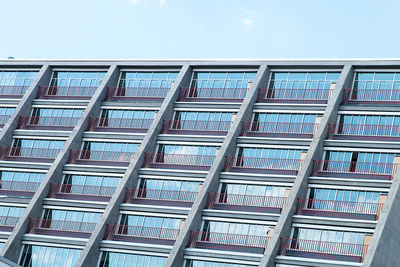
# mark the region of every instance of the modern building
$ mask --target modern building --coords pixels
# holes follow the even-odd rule
[[[0,243],[0,263],[12,266],[81,266],[88,267],[135,266],[233,267],[268,266],[400,266],[397,254],[400,249],[400,171],[400,60],[97,60],[12,60],[0,60]]]

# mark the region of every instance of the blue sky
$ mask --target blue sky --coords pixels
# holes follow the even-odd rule
[[[393,0],[215,0],[37,0],[0,0],[0,22],[2,26],[0,44],[0,58],[11,56],[18,58],[102,59],[187,58],[326,58],[348,57],[353,58],[400,57],[400,23],[399,19],[400,1]]]

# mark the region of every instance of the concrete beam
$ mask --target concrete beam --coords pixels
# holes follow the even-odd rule
[[[17,262],[19,257],[22,245],[21,240],[27,229],[30,217],[40,217],[42,213],[43,199],[47,197],[51,182],[56,183],[60,183],[63,176],[63,168],[68,159],[69,155],[71,149],[80,149],[81,142],[83,133],[87,127],[89,117],[93,116],[97,116],[100,111],[100,105],[106,94],[107,86],[115,85],[118,79],[118,70],[116,65],[112,65],[109,69],[105,77],[92,97],[88,105],[77,124],[74,128],[68,139],[65,143],[62,149],[56,158],[30,202],[1,251],[0,250],[0,255],[12,261]],[[45,73],[48,75],[48,69]]]
[[[246,96],[232,125],[206,177],[203,185],[186,219],[183,227],[172,249],[165,266],[183,266],[183,254],[192,230],[198,230],[201,225],[201,212],[206,204],[208,196],[208,192],[216,192],[219,184],[219,175],[225,164],[225,157],[229,155],[234,155],[236,151],[236,143],[237,137],[240,133],[242,125],[242,121],[251,119],[252,113],[253,105],[257,99],[257,90],[260,86],[265,84],[268,78],[269,71],[266,65],[261,65],[258,70],[255,79],[246,95]]]
[[[314,160],[322,158],[323,152],[323,142],[327,134],[329,123],[334,123],[336,118],[339,105],[341,104],[344,88],[350,88],[353,76],[353,69],[351,65],[345,65],[329,100],[323,116],[311,143],[306,156],[303,161],[293,185],[292,189],[289,195],[280,217],[263,256],[260,262],[259,266],[262,267],[266,266],[271,267],[275,266],[275,257],[277,254],[279,249],[281,237],[289,237],[292,226],[292,217],[295,211],[298,198],[304,198],[306,195],[308,187],[308,178],[312,170]]]
[[[188,65],[184,65],[180,71],[177,80],[169,91],[154,120],[151,126],[134,156],[124,175],[120,180],[114,194],[108,204],[100,220],[88,241],[75,266],[93,267],[97,265],[99,254],[100,241],[103,239],[107,225],[111,223],[116,223],[119,216],[119,209],[120,205],[123,201],[125,195],[126,187],[131,187],[136,186],[138,179],[138,170],[143,166],[144,157],[146,152],[154,152],[158,135],[162,128],[163,120],[172,118],[174,105],[179,95],[179,91],[180,87],[189,86],[191,75],[191,67]]]

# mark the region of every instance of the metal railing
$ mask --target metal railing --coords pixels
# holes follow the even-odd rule
[[[221,135],[225,135],[229,130],[232,123],[231,121],[217,121],[195,120],[165,120],[163,123],[162,133],[167,134],[165,133],[178,134],[200,134]]]
[[[251,195],[235,194],[221,193],[209,192],[208,195],[207,209],[220,209],[259,212],[274,213],[281,214],[282,209],[286,202],[286,197],[263,196]]]
[[[25,196],[32,196],[35,191],[36,191],[40,184],[40,182],[19,181],[0,180],[0,194],[12,195]]]
[[[188,247],[210,249],[233,251],[252,253],[264,253],[264,251],[267,246],[270,237],[264,236],[249,235],[241,234],[219,233],[215,232],[199,231],[191,231]]]
[[[384,203],[363,202],[347,201],[324,200],[318,199],[308,199],[300,198],[298,200],[296,213],[300,215],[317,216],[329,217],[342,218],[361,219],[370,220],[378,220],[380,214],[382,210]]]
[[[312,138],[317,128],[318,124],[312,123],[303,123],[281,122],[252,122],[248,121],[243,123],[241,135],[243,136],[266,137],[293,137],[308,138]]]
[[[400,140],[400,125],[376,125],[354,124],[329,124],[328,139],[351,139],[374,140]]]
[[[208,170],[211,166],[215,158],[215,155],[201,155],[179,154],[175,154],[153,153],[146,153],[144,163],[144,167],[167,168],[191,169],[200,170]]]
[[[242,102],[246,95],[248,88],[180,88],[180,94],[178,99],[179,101],[194,102],[199,102],[203,101],[208,102]]]
[[[11,232],[18,222],[20,218],[21,217],[7,216],[0,216],[0,231],[2,231]]]
[[[400,89],[374,89],[345,89],[343,96],[343,103],[348,104],[388,104],[398,104],[400,101]]]
[[[30,148],[14,147],[10,147],[0,146],[0,160],[21,160],[25,161],[48,162],[52,162],[60,151],[62,149],[39,148]]]
[[[357,262],[362,262],[369,246],[360,244],[347,243],[333,242],[323,241],[309,240],[289,238],[282,238],[280,246],[280,255],[314,258],[323,259],[344,261]]]
[[[148,189],[138,188],[126,188],[125,203],[138,204],[151,204],[167,206],[176,206],[191,207],[196,198],[198,194],[197,192],[185,191],[163,190]]]
[[[108,87],[106,96],[105,100],[120,100],[141,101],[163,101],[171,87]]]
[[[25,93],[29,87],[30,86],[23,86],[5,85],[0,85],[0,98],[22,98]]]
[[[80,117],[60,117],[38,116],[20,116],[17,128],[22,129],[43,129],[66,130],[72,130],[80,119]]]
[[[107,240],[130,241],[130,242],[147,243],[167,245],[173,245],[180,232],[180,229],[166,228],[151,227],[137,226],[121,225],[113,224],[108,224],[106,230],[104,239]]]
[[[151,125],[154,119],[145,119],[123,118],[112,118],[98,117],[96,118],[89,118],[88,131],[107,131],[126,132],[124,131],[131,132],[147,132]]]
[[[394,174],[398,168],[398,164],[390,163],[363,162],[349,161],[341,161],[319,160],[314,160],[313,171],[313,176],[332,176],[337,177],[358,178],[371,179],[388,180],[392,180]]]
[[[90,99],[94,94],[98,87],[88,86],[39,86],[37,97],[39,99],[67,99],[86,100]]]
[[[325,89],[297,88],[299,89],[291,88],[260,88],[258,96],[258,102],[262,102],[293,103],[311,103],[326,104],[328,101],[332,92],[332,89]]]
[[[116,187],[102,186],[85,185],[71,184],[61,184],[51,183],[50,186],[48,197],[52,198],[75,199],[94,201],[109,201],[115,191]]]
[[[125,166],[129,165],[129,163],[133,158],[136,152],[107,151],[85,150],[71,150],[69,159],[69,163],[86,164],[103,164],[118,165]]]
[[[269,173],[276,174],[284,174],[293,175],[297,174],[299,168],[302,162],[302,159],[291,159],[269,158],[241,157],[231,156],[227,156],[225,168],[226,171],[241,172]]]
[[[57,220],[37,218],[30,218],[27,232],[33,234],[45,234],[62,236],[79,237],[84,238],[88,238],[95,228],[97,223],[86,222],[68,221]]]

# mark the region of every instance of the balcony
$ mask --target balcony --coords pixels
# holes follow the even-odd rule
[[[39,86],[37,97],[39,99],[54,99],[69,100],[67,99],[76,100],[90,100],[93,95],[97,89],[97,87],[73,86]]]
[[[34,162],[49,163],[53,162],[56,157],[61,150],[62,149],[39,148],[35,148],[13,147],[0,147],[0,160],[19,161]]]
[[[260,88],[259,91],[258,98],[257,102],[266,103],[298,103],[303,104],[301,103],[310,104],[327,104],[333,89],[310,89],[312,88],[305,89],[283,88]]]
[[[65,221],[48,219],[34,218],[30,218],[28,228],[26,232],[32,234],[47,235],[67,237],[84,238],[89,238],[91,234],[94,230],[97,224],[88,222]]]
[[[297,257],[316,258],[321,259],[342,261],[357,262],[363,262],[363,260],[367,251],[368,247],[367,245],[359,244],[332,242],[310,240],[287,238],[282,238],[280,246],[280,255],[290,256]]]
[[[197,196],[197,192],[165,190],[143,189],[141,188],[127,188],[125,198],[125,203],[136,204],[155,205],[168,206],[191,207]]]
[[[135,154],[135,152],[106,151],[84,150],[71,150],[68,163],[73,164],[77,164],[96,165],[117,166],[126,167],[129,165]]]
[[[107,240],[121,241],[141,243],[147,243],[161,245],[167,245],[172,246],[181,231],[179,229],[165,228],[150,227],[134,226],[124,225],[108,224],[107,227],[104,239]]]
[[[106,96],[105,100],[114,100],[137,101],[149,101],[162,102],[166,96],[170,88],[150,87],[108,87]]]
[[[260,254],[264,253],[265,249],[268,245],[269,237],[265,236],[246,235],[240,234],[218,233],[214,232],[198,231],[191,231],[190,239],[188,247],[195,248],[208,249],[230,251],[250,253],[256,253]]]
[[[0,115],[0,127],[2,127],[6,124],[8,120],[11,116],[12,115]]]
[[[152,123],[153,119],[144,119],[122,118],[109,118],[99,117],[97,118],[89,118],[88,128],[87,129],[88,131],[111,132],[125,132],[142,133],[146,133],[150,127]]]
[[[193,170],[209,170],[214,160],[215,156],[213,155],[200,155],[178,154],[151,153],[146,153],[143,167],[148,168],[163,168],[170,169]]]
[[[273,137],[296,138],[306,138],[311,139],[316,131],[318,124],[310,123],[300,123],[278,122],[252,122],[248,121],[243,123],[241,135],[243,136],[256,137]]]
[[[93,201],[97,201],[108,202],[111,198],[116,188],[115,187],[99,186],[86,185],[68,184],[61,184],[51,183],[48,196],[49,198],[68,199],[74,200]]]
[[[322,200],[318,199],[298,199],[297,208],[296,213],[300,215],[313,216],[331,217],[338,218],[344,218],[366,220],[370,220],[374,221],[378,220],[383,207],[384,203],[359,202],[347,201]]]
[[[285,203],[287,198],[285,197],[262,196],[252,195],[231,194],[223,193],[218,193],[210,192],[208,195],[207,209],[214,209],[229,210],[249,212],[258,212],[267,213],[280,214]]]
[[[345,89],[343,96],[343,104],[376,104],[380,105],[385,104],[400,104],[400,89]]]
[[[79,121],[80,117],[57,117],[35,116],[20,116],[17,128],[19,129],[38,130],[61,130],[70,131],[74,128],[78,121]]]
[[[242,102],[246,95],[248,88],[181,88],[179,97],[177,101],[192,102],[235,102],[239,103]]]
[[[347,161],[341,161],[319,160],[314,160],[313,171],[313,176],[332,177],[355,178],[364,179],[393,180],[393,176],[397,170],[398,164],[390,163],[363,162]]]
[[[352,124],[329,124],[328,138],[331,139],[348,140],[346,139],[360,140],[383,141],[400,141],[400,125],[374,125]]]
[[[232,123],[231,121],[212,121],[190,120],[165,120],[163,123],[162,134],[176,134],[199,135],[226,135],[229,130]]]
[[[20,218],[21,217],[4,216],[0,216],[0,232],[12,232],[14,228],[18,222]]]
[[[272,174],[293,175],[297,175],[297,173],[302,161],[301,159],[291,159],[269,158],[240,157],[228,156],[226,160],[225,167],[226,172],[236,172],[253,173]]]
[[[0,88],[0,98],[4,98],[17,99],[22,98],[25,93],[29,87],[30,86],[23,86],[5,85],[1,85]]]
[[[32,197],[40,185],[40,183],[38,182],[15,181],[14,181],[0,180],[0,195],[16,196],[23,197]]]

